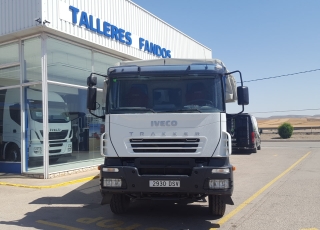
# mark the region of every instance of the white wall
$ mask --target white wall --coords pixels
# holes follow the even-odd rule
[[[35,27],[39,24],[34,20],[40,17],[42,13],[41,10],[41,0],[0,0],[0,36]]]
[[[81,39],[99,46],[106,49],[106,51],[111,49],[137,59],[152,59],[158,57],[143,50],[139,50],[139,36],[161,47],[171,51],[171,58],[211,58],[212,54],[210,49],[199,43],[148,12],[129,0],[22,0],[1,0],[1,8],[0,6],[1,18],[0,36],[33,27],[37,29],[52,32],[57,31],[61,32],[65,35],[70,35],[69,38]],[[93,28],[97,28],[96,18],[100,19],[101,30],[104,21],[108,23],[131,33],[132,45],[125,44],[88,29],[83,25],[79,26],[80,17],[82,12],[86,12],[88,18],[91,14],[93,18]],[[77,20],[76,25],[72,21],[72,12],[69,8],[70,5],[78,9]],[[34,19],[41,16],[42,22],[46,20],[50,22],[43,26],[38,24]],[[9,23],[7,21],[14,21]]]

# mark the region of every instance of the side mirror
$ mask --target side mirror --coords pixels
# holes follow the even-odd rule
[[[90,75],[87,79],[87,86],[90,87],[97,85],[97,77],[96,76],[92,76],[92,74],[90,74]]]
[[[244,86],[240,86],[238,87],[237,87],[238,103],[238,105],[248,105],[249,103],[249,94],[248,87]]]
[[[87,109],[92,110],[96,110],[96,100],[97,92],[97,88],[89,87],[88,86],[87,93]]]

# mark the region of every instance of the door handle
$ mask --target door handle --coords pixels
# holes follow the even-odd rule
[[[13,133],[16,133],[16,129],[13,129]]]

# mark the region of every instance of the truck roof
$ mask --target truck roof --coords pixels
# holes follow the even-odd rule
[[[146,60],[126,61],[119,62],[115,65],[120,66],[127,66],[131,65],[142,66],[161,65],[182,65],[201,64],[218,64],[225,68],[225,67],[222,61],[218,59],[188,59],[170,58],[167,58],[163,59],[158,59]]]

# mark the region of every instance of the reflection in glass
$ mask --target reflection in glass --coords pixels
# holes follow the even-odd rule
[[[43,154],[45,154],[43,151],[43,137],[41,133],[43,129],[42,116],[42,91],[35,87],[24,87],[23,90],[25,101],[25,125],[26,133],[25,131],[26,151],[25,149],[26,154],[25,158],[28,164],[27,163],[26,171],[28,172],[30,171],[38,173],[43,173]],[[38,117],[34,117],[35,109],[34,109],[36,103]]]
[[[115,65],[116,63],[121,61],[121,59],[113,57],[106,55],[100,53],[94,52],[93,56],[94,58],[94,72],[97,73],[105,75],[107,72],[108,68]],[[103,88],[103,84],[104,78],[100,76],[98,76],[97,81],[97,87],[99,88]]]
[[[23,82],[27,82],[40,81],[42,80],[41,65],[41,39],[38,37],[34,38],[33,38],[26,40],[23,41],[24,56],[25,74]]]
[[[21,112],[20,97],[20,88],[14,88],[16,89],[0,90],[0,144],[1,160],[12,162],[21,162],[21,153],[20,149],[21,145],[21,120],[20,116]]]
[[[49,37],[47,41],[47,54],[48,80],[66,83],[79,85],[86,86],[86,79],[90,74],[92,69],[91,58],[91,50],[87,49],[68,43],[58,40]]]
[[[20,73],[19,52],[19,47],[17,43],[12,44],[0,46],[0,87],[7,86],[16,85],[20,84]]]
[[[50,128],[49,137],[49,152],[55,150],[61,149],[58,156],[54,157],[54,153],[50,153],[50,162],[49,173],[70,169],[74,167],[83,167],[93,165],[97,161],[99,165],[102,162],[100,152],[100,140],[101,132],[104,132],[103,127],[103,122],[101,119],[97,119],[87,112],[85,101],[86,101],[86,90],[70,87],[50,84],[48,85],[49,115],[48,119]],[[98,93],[100,99],[102,93]],[[57,98],[61,98],[58,102]],[[97,103],[101,103],[99,99]]]

